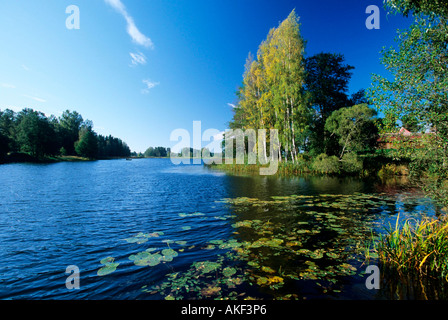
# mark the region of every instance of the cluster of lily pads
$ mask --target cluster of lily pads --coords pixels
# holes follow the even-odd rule
[[[230,220],[227,226],[233,230],[233,235],[226,239],[210,239],[205,245],[201,244],[201,250],[209,250],[213,259],[193,262],[185,271],[174,271],[166,274],[165,280],[142,286],[142,292],[160,295],[166,299],[253,299],[253,288],[263,296],[269,296],[278,299],[300,299],[297,289],[304,282],[310,283],[323,293],[338,294],[343,288],[343,280],[348,276],[364,276],[362,267],[367,249],[366,245],[372,238],[372,228],[380,226],[381,222],[375,213],[393,213],[396,209],[396,199],[389,198],[383,194],[372,195],[357,193],[348,195],[322,195],[314,196],[302,195],[276,196],[266,199],[242,197],[222,199],[218,201],[228,207],[233,214],[213,218],[221,220]],[[186,241],[162,240],[168,246],[162,250],[152,247],[129,256],[136,266],[145,267],[153,267],[163,262],[170,262],[185,250]],[[124,240],[130,243],[142,244],[153,238],[161,237],[164,232],[140,233]],[[111,257],[101,260],[105,266],[98,271],[98,276],[112,273],[118,266]],[[198,212],[188,214],[184,213],[178,215],[183,218],[210,218]],[[183,248],[174,250],[169,245],[175,243]],[[180,230],[191,230],[190,226],[182,226]]]
[[[133,262],[136,266],[145,267],[143,266],[153,267],[164,262],[170,262],[179,255],[179,252],[183,252],[184,248],[177,249],[177,251],[169,247],[170,244],[174,243],[182,247],[186,245],[187,241],[182,240],[176,241],[166,239],[159,241],[168,246],[160,250],[158,248],[152,247],[148,248],[143,251],[138,252],[129,256],[128,259]],[[124,239],[127,243],[136,244],[142,244],[146,242],[151,238],[157,238],[165,234],[162,232],[157,232],[147,233],[139,232],[139,233],[129,238]],[[120,263],[114,262],[115,258],[111,257],[106,257],[99,262],[104,266],[97,271],[97,276],[104,276],[110,274],[115,271]],[[195,247],[190,245],[190,249]]]
[[[224,255],[219,255],[215,261],[206,260],[192,263],[188,270],[181,272],[174,272],[167,275],[166,280],[160,284],[148,287],[147,285],[142,287],[143,291],[152,294],[161,294],[165,300],[194,299],[237,299],[238,297],[247,296],[245,293],[237,289],[245,282],[245,276],[241,267],[227,265],[228,261]]]

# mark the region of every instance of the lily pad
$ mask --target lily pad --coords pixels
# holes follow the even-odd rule
[[[207,261],[203,261],[201,262],[196,262],[195,261],[194,266],[198,272],[199,271],[204,274],[209,273],[216,270],[221,267],[221,264],[216,262]]]
[[[97,273],[98,276],[104,276],[109,274],[115,271],[117,267],[120,263],[108,263],[103,267],[98,270]]]
[[[202,216],[206,215],[204,213],[196,212],[194,213],[187,214],[185,213],[179,213],[178,215],[181,217],[189,217],[198,216]]]
[[[157,254],[149,254],[149,255],[144,257],[144,258],[134,260],[134,264],[138,266],[155,266],[159,264],[162,260],[162,256],[161,255],[156,253]]]
[[[165,257],[177,257],[178,255],[178,254],[175,250],[171,249],[165,249],[163,250],[162,250],[161,254]]]
[[[151,255],[151,253],[147,251],[143,251],[133,255],[131,255],[127,258],[132,261],[139,260],[143,260],[149,258]]]
[[[108,257],[106,258],[105,258],[101,260],[100,259],[100,263],[105,265],[109,263],[111,263],[115,260],[114,259],[113,257]]]
[[[233,224],[232,223],[232,227],[236,228],[243,227],[248,227],[248,228],[252,227],[252,223],[254,223],[250,220],[246,220],[244,221],[240,221]]]
[[[216,286],[210,285],[206,286],[208,287],[202,289],[201,292],[202,295],[206,297],[209,297],[217,295],[221,290],[221,288]]]
[[[134,237],[125,239],[123,239],[129,243],[134,243],[141,244],[146,242],[149,240],[145,237]]]
[[[317,249],[315,250],[316,251],[310,252],[309,256],[314,259],[320,259],[322,258],[324,253],[323,250],[324,249]]]
[[[268,273],[276,273],[274,272],[276,271],[271,268],[266,266],[262,266],[261,270]]]
[[[231,267],[227,267],[223,269],[223,275],[226,277],[230,277],[236,273],[236,269]]]
[[[257,280],[257,284],[259,285],[263,285],[268,283],[268,278],[264,277],[258,277]]]
[[[163,232],[159,232],[147,233],[139,232],[138,234],[132,237],[124,239],[126,241],[129,243],[135,243],[140,244],[144,243],[148,241],[148,238],[154,237],[158,237],[164,234]]]
[[[108,257],[101,260],[99,262],[105,266],[101,268],[97,271],[97,275],[99,276],[102,276],[107,275],[115,271],[117,267],[120,263],[114,263],[114,258],[112,257]]]
[[[165,232],[155,232],[147,234],[147,237],[158,237],[165,234],[163,233]]]
[[[339,254],[338,254],[331,252],[327,252],[326,254],[328,257],[336,259],[339,258]]]
[[[248,261],[248,263],[247,264],[253,267],[259,267],[259,263],[256,261]]]

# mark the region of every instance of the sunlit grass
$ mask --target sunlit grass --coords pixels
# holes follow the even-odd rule
[[[438,218],[430,218],[426,217],[419,221],[408,219],[400,226],[399,215],[394,226],[390,226],[386,234],[380,236],[379,240],[376,245],[379,260],[388,268],[397,271],[401,274],[417,273],[436,278],[442,278],[448,281],[448,220],[446,216]]]

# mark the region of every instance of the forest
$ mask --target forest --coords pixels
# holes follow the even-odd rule
[[[30,158],[38,161],[48,159],[48,157],[57,156],[63,157],[70,156],[76,156],[89,159],[103,159],[121,157],[128,157],[130,154],[130,150],[127,144],[120,139],[112,136],[104,136],[97,133],[93,130],[93,122],[89,120],[84,120],[81,114],[75,111],[65,110],[59,118],[52,115],[48,117],[43,113],[29,108],[25,108],[19,112],[8,109],[0,112],[0,159],[5,159],[9,153],[22,153],[32,157]]]

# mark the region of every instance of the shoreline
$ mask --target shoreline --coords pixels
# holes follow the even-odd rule
[[[272,176],[279,176],[283,177],[288,176],[295,176],[311,174],[313,175],[332,176],[338,177],[343,176],[347,176],[363,178],[372,177],[409,177],[409,169],[407,164],[403,162],[385,161],[382,158],[382,161],[372,161],[363,165],[362,169],[356,171],[350,172],[341,169],[336,172],[327,172],[314,169],[311,162],[302,162],[294,163],[291,161],[283,162],[279,162],[277,172]],[[256,164],[205,164],[205,166],[211,169],[236,174],[253,174],[259,172],[260,168],[266,167],[266,165]]]
[[[103,158],[91,159],[84,157],[71,155],[65,156],[47,156],[42,158],[38,158],[30,155],[26,153],[18,152],[7,154],[4,158],[0,159],[0,165],[4,164],[23,163],[46,164],[62,162],[82,162],[102,160],[127,159],[131,157],[117,157]]]

